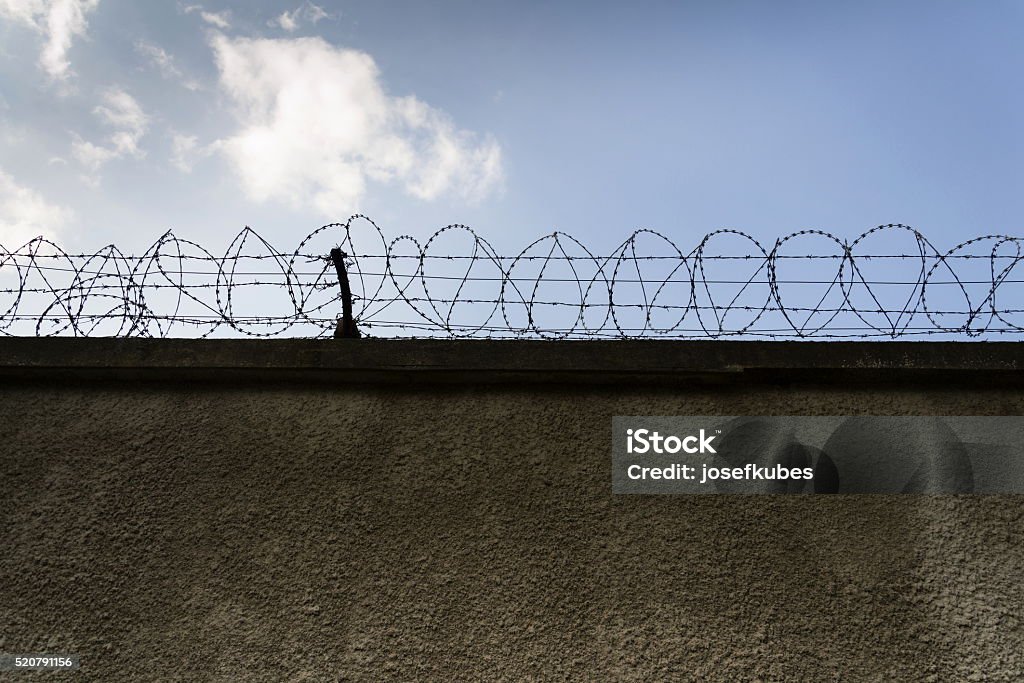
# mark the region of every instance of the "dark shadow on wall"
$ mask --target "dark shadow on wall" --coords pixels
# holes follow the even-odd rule
[[[910,423],[898,420],[882,420],[875,417],[851,417],[842,422],[819,449],[801,442],[794,427],[783,418],[764,419],[743,417],[727,422],[720,439],[722,458],[729,467],[741,467],[750,464],[768,469],[814,467],[813,483],[795,479],[759,480],[723,480],[716,483],[719,493],[875,493],[883,491],[930,494],[945,493],[970,493],[974,491],[974,473],[969,448],[941,418],[921,418]]]

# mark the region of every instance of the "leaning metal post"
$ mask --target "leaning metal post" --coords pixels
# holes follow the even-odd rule
[[[333,248],[330,253],[331,259],[335,266],[341,291],[342,307],[342,318],[338,320],[334,338],[359,338],[361,335],[353,318],[352,309],[352,295],[345,264],[346,254],[339,248]]]

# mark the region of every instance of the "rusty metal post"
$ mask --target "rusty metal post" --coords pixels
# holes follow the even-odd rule
[[[353,318],[352,309],[352,295],[345,263],[346,254],[339,248],[333,248],[330,253],[331,259],[335,266],[341,291],[342,307],[342,318],[338,320],[334,338],[359,338],[361,335]]]

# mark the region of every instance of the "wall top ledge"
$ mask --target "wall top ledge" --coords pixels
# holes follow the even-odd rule
[[[0,338],[0,379],[9,380],[57,376],[70,379],[225,381],[342,382],[450,382],[472,384],[501,382],[614,384],[621,383],[828,383],[832,382],[998,384],[1024,385],[1024,342],[815,342],[611,340],[605,341],[329,339],[222,339],[24,338]]]

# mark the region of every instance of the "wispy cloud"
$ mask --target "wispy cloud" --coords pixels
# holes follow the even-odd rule
[[[9,249],[15,249],[31,239],[40,235],[53,239],[58,239],[64,231],[73,215],[71,211],[58,205],[52,204],[36,191],[18,184],[12,176],[0,168],[0,244]]]
[[[412,96],[394,97],[387,93],[373,58],[364,52],[334,47],[320,38],[270,39],[229,38],[217,33],[212,38],[223,90],[235,104],[240,127],[234,135],[214,143],[234,167],[248,196],[256,201],[277,200],[298,207],[311,205],[327,216],[354,211],[365,194],[369,181],[396,183],[409,194],[427,201],[452,192],[470,201],[480,200],[499,186],[502,178],[501,148],[495,140],[458,128],[448,115]]]
[[[195,91],[200,89],[200,84],[194,79],[185,76],[178,67],[172,55],[159,46],[139,40],[135,42],[135,51],[148,60],[151,65],[158,69],[161,74],[165,79],[180,83],[184,88]]]
[[[138,103],[132,96],[122,89],[115,87],[108,90],[103,94],[102,103],[94,109],[94,113],[104,125],[112,129],[112,132],[104,142],[100,144],[78,139],[73,142],[72,153],[79,162],[94,172],[111,160],[129,156],[141,159],[145,154],[138,144],[149,126],[149,119]]]
[[[219,12],[214,12],[204,9],[202,5],[191,5],[185,6],[181,9],[186,14],[198,13],[201,19],[208,24],[223,30],[230,28],[231,24],[230,19],[230,11],[226,10]]]
[[[75,39],[85,35],[87,28],[86,16],[97,8],[100,0],[0,0],[0,16],[19,22],[34,29],[46,37],[38,62],[52,80],[61,81],[66,80],[72,73],[68,53]]]
[[[173,133],[172,140],[170,163],[182,173],[190,173],[196,162],[213,154],[218,148],[217,142],[211,145],[200,145],[197,136],[178,133]]]
[[[315,25],[321,20],[331,18],[335,18],[321,7],[308,1],[291,11],[286,11],[268,22],[268,26],[273,26],[278,27],[288,32],[293,32],[297,30],[303,22]]]

